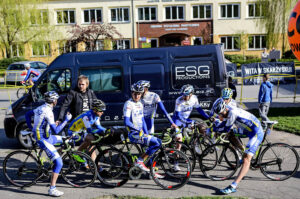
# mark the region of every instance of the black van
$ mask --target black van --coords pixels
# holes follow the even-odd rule
[[[125,101],[130,98],[130,85],[139,80],[149,80],[151,84],[150,90],[159,94],[168,112],[173,113],[176,99],[180,94],[180,88],[185,84],[191,84],[195,87],[195,92],[203,109],[209,109],[215,99],[220,96],[221,91],[226,85],[226,70],[222,46],[221,44],[211,45],[174,47],[123,50],[72,53],[64,54],[56,58],[49,66],[36,83],[29,94],[24,96],[14,103],[8,108],[4,122],[5,131],[7,136],[11,138],[18,137],[20,142],[25,146],[27,141],[19,134],[20,130],[26,128],[25,119],[25,112],[38,106],[44,103],[42,96],[47,91],[54,90],[60,94],[60,98],[58,104],[54,110],[55,115],[58,116],[60,106],[69,90],[75,88],[77,83],[77,77],[82,74],[88,76],[90,81],[90,88],[96,93],[97,97],[107,103],[107,110],[103,116],[101,122],[103,126],[123,125],[123,114],[122,109]],[[158,111],[155,122],[158,128],[162,125],[167,124],[167,120],[164,118],[162,113]],[[200,117],[197,113],[193,112],[191,117]]]

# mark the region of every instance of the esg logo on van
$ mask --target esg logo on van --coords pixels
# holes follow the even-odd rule
[[[210,77],[210,67],[207,65],[202,65],[198,66],[176,66],[175,69],[175,79],[178,80],[198,79],[209,79]]]

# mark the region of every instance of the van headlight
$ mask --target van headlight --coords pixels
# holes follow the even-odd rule
[[[12,106],[10,105],[6,110],[6,116],[12,116],[13,114],[12,110]]]

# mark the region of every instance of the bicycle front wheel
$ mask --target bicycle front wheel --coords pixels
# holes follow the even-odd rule
[[[129,169],[131,161],[129,161],[129,160],[124,153],[116,149],[106,149],[99,154],[96,159],[95,162],[99,172],[98,173],[98,179],[105,185],[109,187],[119,187],[123,185],[127,182],[129,177],[128,174]]]
[[[272,180],[281,181],[285,180],[289,178],[295,174],[298,169],[299,165],[299,156],[295,149],[291,146],[287,144],[281,143],[275,143],[265,148],[259,158],[259,163],[261,172],[268,178]]]
[[[180,151],[173,149],[163,149],[163,151],[160,151],[154,158],[151,165],[150,170],[152,178],[157,185],[164,189],[173,190],[180,188],[186,184],[190,178],[191,174],[191,165],[189,159],[185,154]]]
[[[70,153],[66,153],[62,158],[63,162],[63,167],[61,171],[61,175],[66,182],[72,186],[75,187],[81,188],[89,186],[94,182],[97,176],[96,166],[93,160],[86,154],[82,152],[78,151],[74,151]]]
[[[40,165],[37,160],[31,153],[23,151],[15,151],[7,155],[3,162],[3,171],[4,175],[9,182],[14,185],[18,187],[32,186],[31,185],[36,181],[40,174]]]
[[[212,180],[220,181],[228,179],[232,177],[238,168],[239,164],[239,161],[238,156],[236,152],[232,147],[227,144],[214,144],[205,149],[199,159],[200,167],[201,170],[205,176]]]

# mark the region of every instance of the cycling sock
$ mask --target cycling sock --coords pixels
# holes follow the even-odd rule
[[[231,185],[232,187],[236,189],[237,187],[237,183],[235,182],[234,181]]]
[[[55,189],[57,187],[55,186],[50,186],[50,189]]]
[[[137,162],[144,162],[144,159],[140,157],[141,158],[138,158]]]

